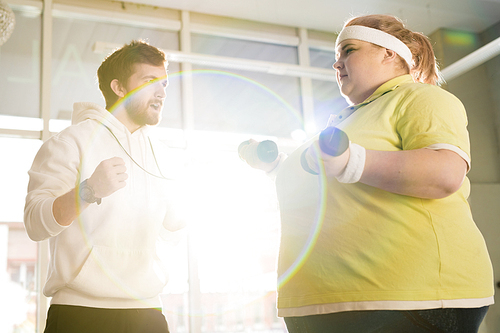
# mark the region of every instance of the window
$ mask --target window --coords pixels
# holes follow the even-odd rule
[[[17,128],[32,129],[33,123],[39,131],[41,128],[41,122],[36,122],[31,119],[24,121],[20,121],[19,117],[39,118],[40,92],[40,64],[41,16],[36,10],[26,11],[15,10],[16,23],[14,31],[8,41],[0,47],[0,99],[2,102],[0,106],[0,126],[5,128],[6,126]]]
[[[303,129],[300,105],[300,90],[298,79],[289,77],[251,72],[235,71],[228,71],[210,68],[203,68],[196,66],[193,72],[194,116],[195,129],[205,131],[217,131],[237,133],[244,133],[289,138],[294,130]]]
[[[300,86],[298,78],[238,70],[226,70],[218,68],[194,66],[193,83],[195,129],[199,130],[257,134],[289,138],[293,130],[302,129],[302,113],[300,103]],[[193,34],[192,41],[192,52],[221,56],[293,64],[298,64],[297,48],[288,46]]]
[[[314,113],[315,123],[318,131],[324,128],[326,125],[330,115],[340,112],[343,109],[348,106],[344,98],[340,94],[337,83],[317,80],[313,80]],[[311,66],[323,68],[332,68],[332,66],[335,61],[335,56],[334,52],[320,50],[314,49],[310,49],[310,54]]]
[[[192,34],[192,46],[193,52],[198,53],[245,59],[266,61],[291,64],[298,64],[298,59],[297,49],[296,47],[273,44],[260,42],[213,36],[197,34]]]
[[[23,333],[22,329],[33,332],[36,324],[37,291],[38,287],[35,282],[35,269],[37,258],[37,244],[29,239],[24,229],[23,222],[23,215],[24,203],[28,181],[28,171],[35,155],[41,144],[41,140],[36,140],[0,137],[0,155],[4,157],[4,163],[0,163],[0,182],[4,190],[0,192],[0,202],[3,202],[0,211],[0,289],[3,296],[0,300],[0,308],[2,309],[0,317],[0,332],[12,332],[16,329]]]

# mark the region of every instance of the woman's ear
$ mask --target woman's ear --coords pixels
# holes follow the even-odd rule
[[[113,91],[118,97],[122,98],[126,95],[126,91],[123,86],[118,80],[119,79],[115,79],[111,81],[110,86]]]
[[[394,51],[389,49],[385,49],[384,61],[386,61],[391,62],[396,60],[398,56],[398,54]]]

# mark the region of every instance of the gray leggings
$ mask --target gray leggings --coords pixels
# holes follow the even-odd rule
[[[455,308],[407,311],[352,311],[321,315],[317,315],[300,317],[288,317],[284,319],[289,333],[403,333],[477,333],[480,325],[486,314],[489,306],[478,308]]]

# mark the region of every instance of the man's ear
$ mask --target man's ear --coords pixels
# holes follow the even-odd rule
[[[111,81],[110,86],[113,91],[118,97],[122,98],[126,95],[126,91],[123,86],[118,79],[115,79]]]

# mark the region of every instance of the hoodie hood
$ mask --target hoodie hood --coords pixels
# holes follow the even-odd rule
[[[89,102],[81,102],[77,103],[74,103],[73,107],[72,120],[72,126],[88,119],[96,120],[101,123],[109,127],[113,127],[122,130],[125,126],[115,117],[107,110],[103,107],[97,104]]]
[[[78,102],[73,105],[72,121],[72,125],[77,124],[88,119],[95,120],[111,129],[116,133],[124,132],[129,134],[130,132],[127,127],[122,123],[111,113],[103,107],[95,103],[89,102]],[[134,132],[146,133],[149,130],[150,126],[143,126],[138,130]]]

